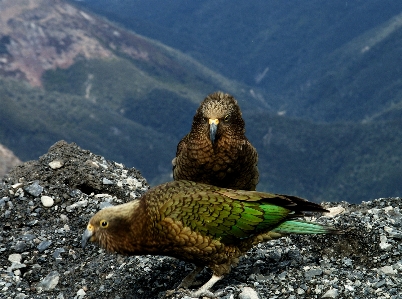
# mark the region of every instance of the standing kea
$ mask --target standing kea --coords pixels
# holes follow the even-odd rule
[[[337,233],[335,229],[316,223],[308,222],[296,219],[302,216],[304,211],[327,212],[321,206],[298,197],[252,191],[233,190],[189,181],[173,181],[151,189],[140,198],[130,202],[101,210],[91,218],[82,237],[82,244],[84,248],[88,240],[95,242],[108,251],[129,255],[164,255],[173,257],[196,264],[196,269],[185,277],[181,283],[180,287],[189,287],[199,272],[206,266],[212,270],[213,277],[192,295],[199,296],[208,292],[211,287],[238,263],[238,258],[255,245],[261,242],[281,237],[288,234],[314,234]]]
[[[175,180],[189,180],[201,183],[209,184],[221,187],[243,190],[255,190],[259,177],[257,165],[258,157],[256,150],[245,136],[245,124],[239,107],[236,100],[230,95],[220,92],[216,92],[206,97],[197,110],[194,117],[190,133],[185,136],[179,143],[177,147],[176,157],[172,160],[173,168],[173,176]]]

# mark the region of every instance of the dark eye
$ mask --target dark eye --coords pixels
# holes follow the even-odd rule
[[[108,227],[108,222],[106,220],[102,220],[100,221],[100,225],[103,229],[104,228]]]
[[[224,121],[227,122],[229,120],[230,116],[229,114],[224,117]]]

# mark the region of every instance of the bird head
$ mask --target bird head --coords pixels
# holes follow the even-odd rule
[[[132,215],[139,203],[138,201],[135,201],[112,207],[108,207],[96,213],[89,221],[85,231],[82,236],[81,244],[84,249],[88,241],[98,243],[103,248],[109,251],[121,252],[124,247],[124,243],[127,239],[129,237],[127,233],[130,227],[130,220]]]
[[[224,134],[234,135],[239,133],[244,135],[244,123],[241,112],[236,100],[228,94],[225,94],[221,92],[215,92],[205,98],[198,109],[194,118],[193,129],[199,130],[201,134],[209,134],[209,139],[213,145],[219,137]]]

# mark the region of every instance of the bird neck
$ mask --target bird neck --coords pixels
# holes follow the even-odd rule
[[[116,218],[120,219],[120,223],[116,226],[120,228],[113,231],[113,241],[108,242],[107,249],[113,251],[123,254],[134,255],[144,254],[144,242],[146,242],[148,219],[145,211],[144,202],[140,199],[138,199],[112,208],[116,209],[113,212]]]

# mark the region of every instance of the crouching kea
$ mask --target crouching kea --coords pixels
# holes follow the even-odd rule
[[[322,206],[297,197],[252,191],[233,190],[187,181],[179,180],[160,185],[151,189],[140,198],[130,202],[100,210],[90,219],[82,238],[82,247],[86,246],[88,239],[109,251],[127,255],[164,255],[173,257],[196,264],[196,268],[182,280],[180,287],[190,287],[197,274],[205,267],[209,267],[213,273],[212,278],[191,295],[198,296],[208,292],[211,287],[226,274],[230,272],[232,266],[236,266],[240,257],[256,244],[290,234],[314,234],[339,233],[336,229],[316,223],[299,220],[304,211],[327,212]]]

